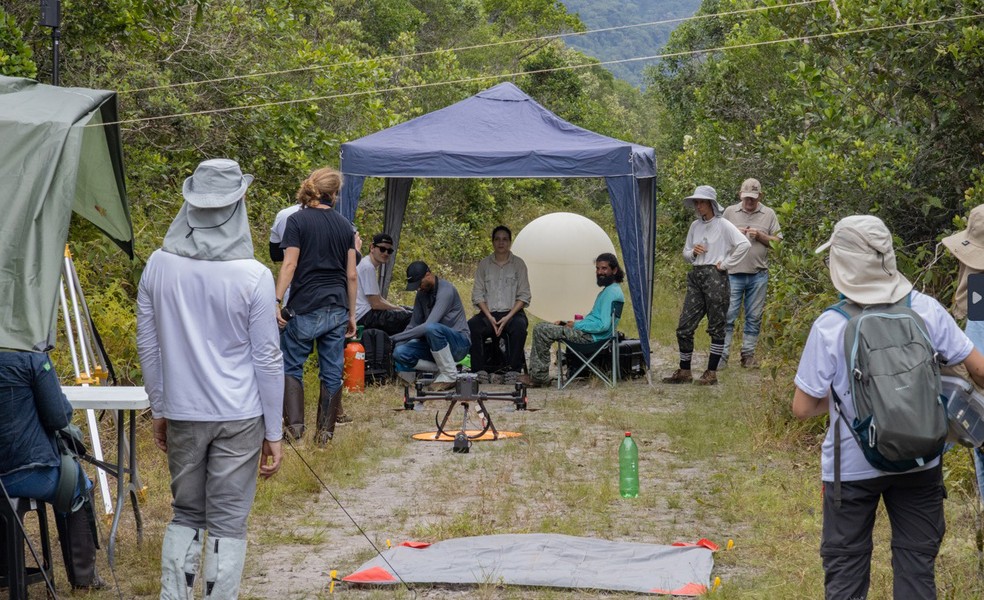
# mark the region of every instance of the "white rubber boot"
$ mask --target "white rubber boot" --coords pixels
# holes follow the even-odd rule
[[[429,388],[431,391],[440,391],[449,389],[455,387],[457,379],[457,368],[450,349],[450,345],[446,345],[443,349],[432,351],[439,373]]]
[[[161,563],[161,600],[192,600],[194,589],[199,568],[204,531],[171,523],[167,525],[162,544]]]
[[[426,360],[419,360],[414,367],[414,371],[421,371],[434,373],[439,371],[438,365],[434,362]]]
[[[241,578],[244,567],[247,541],[231,538],[219,538],[209,537],[206,545],[205,564],[205,598],[212,600],[235,600],[238,596]]]

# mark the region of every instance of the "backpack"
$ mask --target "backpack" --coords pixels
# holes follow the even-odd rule
[[[844,335],[844,347],[856,417],[849,428],[870,465],[887,472],[903,472],[924,465],[942,454],[948,431],[945,397],[941,395],[940,360],[932,345],[923,319],[911,309],[911,296],[907,296],[893,304],[861,307],[845,299],[828,308],[849,320]],[[835,431],[835,483],[839,485],[839,425]],[[834,391],[835,408],[842,418],[841,400]]]
[[[392,353],[393,344],[389,335],[382,330],[372,328],[363,330],[361,341],[365,350],[365,383],[370,384],[385,384],[392,375],[393,367]]]

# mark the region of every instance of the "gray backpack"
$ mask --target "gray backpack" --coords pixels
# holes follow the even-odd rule
[[[860,446],[868,462],[877,469],[889,472],[904,472],[923,465],[939,456],[943,451],[948,430],[945,399],[941,394],[940,360],[932,345],[923,319],[911,309],[911,299],[909,295],[894,304],[861,307],[845,299],[829,308],[848,319],[844,340],[850,385],[856,416],[849,428]],[[835,479],[839,480],[839,425],[835,431]],[[835,406],[841,418],[841,399],[834,393]]]

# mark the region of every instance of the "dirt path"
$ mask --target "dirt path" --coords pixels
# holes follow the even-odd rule
[[[464,529],[465,535],[473,535],[467,515],[473,513],[478,533],[539,531],[546,516],[563,509],[539,479],[542,469],[532,462],[552,455],[574,467],[552,477],[585,478],[584,489],[610,484],[596,479],[597,461],[611,453],[612,420],[623,419],[622,411],[636,410],[653,418],[674,418],[683,409],[676,390],[648,386],[644,380],[623,381],[614,393],[594,382],[567,391],[531,390],[529,412],[509,412],[503,402],[492,407],[498,428],[524,432],[523,438],[476,445],[468,456],[451,453],[450,444],[409,441],[409,433],[432,429],[434,409],[386,414],[358,431],[357,435],[371,435],[381,427],[391,428],[399,455],[384,460],[374,468],[364,486],[333,489],[340,502],[381,551],[389,540],[398,543],[424,531]],[[304,506],[292,507],[283,518],[251,523],[252,550],[241,590],[243,598],[327,598],[328,571],[335,569],[342,578],[376,553],[328,493],[323,491]],[[703,465],[681,464],[666,438],[642,440],[640,470],[647,474],[646,488],[660,491],[646,499],[643,506],[614,501],[582,519],[582,534],[662,544],[694,536],[694,522],[702,522],[699,531],[724,532],[712,515],[696,513],[700,506],[682,502],[672,511],[664,511],[668,499],[698,494],[706,475]],[[473,596],[476,590],[418,586],[418,597],[436,598]],[[654,379],[671,366],[673,352],[654,352]],[[298,543],[264,544],[264,534],[272,531],[298,538]],[[371,596],[374,592],[341,585],[334,591],[355,598]],[[562,532],[565,515],[557,514],[560,523],[550,527]],[[342,435],[357,429],[349,425]]]

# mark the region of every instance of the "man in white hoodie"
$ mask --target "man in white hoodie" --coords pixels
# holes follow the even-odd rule
[[[716,371],[724,348],[726,318],[730,300],[728,270],[739,264],[750,248],[750,241],[730,222],[720,217],[723,209],[716,199],[716,190],[710,186],[703,185],[697,187],[692,195],[684,199],[684,205],[695,210],[699,218],[691,224],[683,251],[684,258],[694,266],[687,276],[687,292],[676,332],[680,357],[679,368],[671,375],[662,379],[663,383],[676,384],[693,382],[699,385],[713,385],[717,383]],[[696,329],[706,314],[708,322],[707,330],[711,343],[707,370],[695,381],[690,370]]]
[[[246,549],[246,523],[257,488],[257,473],[268,478],[279,469],[282,453],[283,364],[276,318],[276,295],[271,271],[255,260],[244,196],[253,176],[243,175],[237,162],[223,158],[203,161],[182,188],[185,201],[165,237],[161,248],[151,255],[140,280],[137,302],[137,346],[152,413],[155,444],[167,453],[171,482],[173,517],[167,527],[162,545],[161,599],[191,598],[206,532],[205,597],[215,600],[237,598]]]

